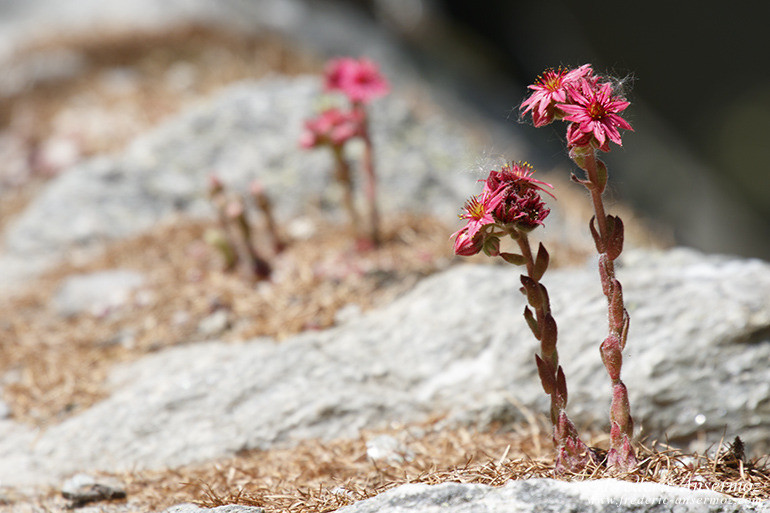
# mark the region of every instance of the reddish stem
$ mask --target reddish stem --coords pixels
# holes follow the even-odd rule
[[[613,258],[609,257],[607,250],[612,236],[602,200],[603,187],[600,183],[596,154],[593,150],[582,155],[582,168],[586,171],[587,181],[581,182],[590,191],[599,232],[599,238],[596,249],[600,252],[599,267],[602,288],[608,301],[609,334],[600,347],[603,362],[611,379],[613,390],[610,411],[610,450],[608,454],[608,465],[624,471],[633,469],[637,462],[630,442],[633,432],[633,421],[630,412],[627,390],[620,377],[622,362],[622,350],[625,346],[628,327],[628,314],[624,307],[620,282],[616,278]],[[617,258],[619,251],[613,257]]]
[[[362,120],[362,130],[361,137],[364,143],[364,157],[363,162],[365,185],[365,194],[367,199],[369,214],[369,224],[371,241],[376,246],[380,245],[379,223],[379,213],[377,204],[376,183],[376,176],[374,167],[373,152],[373,146],[369,130],[368,119],[365,108],[362,103],[356,103],[353,107],[363,113]]]
[[[551,397],[551,409],[550,413],[553,426],[553,439],[557,452],[555,469],[560,472],[564,471],[579,472],[591,461],[590,450],[580,439],[576,428],[566,414],[567,392],[563,371],[558,362],[558,354],[556,346],[556,324],[552,316],[547,292],[536,274],[536,264],[526,232],[514,231],[510,234],[517,242],[525,262],[527,273],[526,277],[534,284],[533,292],[529,292],[525,286],[525,293],[534,310],[537,327],[536,337],[541,343],[540,356],[536,357],[538,364],[538,370],[544,390]]]
[[[335,146],[333,148],[336,165],[336,178],[343,188],[343,202],[350,218],[351,225],[356,238],[359,236],[360,232],[358,216],[355,206],[351,173],[349,164],[344,157],[341,146]]]

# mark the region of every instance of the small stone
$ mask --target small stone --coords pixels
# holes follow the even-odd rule
[[[10,419],[12,412],[10,406],[6,403],[4,401],[0,400],[0,420]]]
[[[227,330],[230,326],[230,321],[228,313],[225,309],[219,309],[214,312],[200,321],[198,328],[198,333],[204,336],[209,337],[217,336]]]
[[[71,502],[72,507],[78,507],[91,502],[107,501],[126,498],[126,492],[122,484],[114,480],[99,478],[98,480],[92,476],[80,473],[67,480],[62,486],[61,492],[63,497],[67,499]]]
[[[133,349],[136,345],[136,338],[137,334],[136,329],[129,328],[122,330],[110,338],[99,344],[100,346],[105,348],[114,347],[122,347],[126,349]]]
[[[293,239],[298,240],[307,240],[315,234],[317,229],[316,224],[313,220],[307,217],[300,217],[289,221],[287,228],[288,235]]]
[[[363,312],[359,304],[351,303],[342,307],[336,312],[334,317],[335,321],[335,324],[344,324],[352,321],[361,317]]]
[[[381,435],[373,438],[366,442],[367,456],[374,461],[382,461],[390,463],[401,463],[405,461],[409,461],[413,459],[414,455],[410,450],[395,438],[389,435]]]
[[[57,136],[48,139],[43,142],[37,156],[38,159],[37,164],[42,172],[52,176],[73,165],[79,161],[81,157],[81,149],[77,142],[71,137]]]

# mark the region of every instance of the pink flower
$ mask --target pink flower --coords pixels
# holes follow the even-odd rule
[[[554,117],[558,115],[555,108],[559,104],[568,102],[568,87],[579,80],[591,77],[593,72],[590,64],[586,64],[573,70],[559,69],[545,71],[534,84],[527,87],[535,92],[520,105],[524,114],[531,111],[534,125],[538,127],[545,125],[553,121]]]
[[[325,89],[329,91],[340,91],[347,95],[353,103],[367,103],[373,99],[383,96],[389,92],[389,84],[381,74],[376,64],[364,57],[358,60],[348,57],[331,60],[326,66],[325,79]]]
[[[300,138],[300,145],[305,149],[327,144],[338,147],[342,145],[348,140],[363,133],[363,112],[356,110],[346,112],[336,108],[331,108],[324,111],[318,116],[305,122],[305,129]]]
[[[526,162],[513,162],[502,166],[500,171],[495,170],[491,171],[485,182],[484,190],[488,193],[493,194],[498,194],[504,187],[515,186],[518,190],[531,188],[543,191],[555,198],[552,193],[546,190],[543,186],[553,189],[552,185],[542,181],[533,178],[534,168]]]
[[[492,170],[485,181],[484,194],[498,198],[492,214],[496,222],[502,225],[511,225],[520,230],[529,231],[542,224],[550,212],[540,196],[541,191],[553,196],[544,186],[551,187],[551,185],[533,178],[534,170],[529,164],[521,162],[503,166],[500,171]]]
[[[484,227],[495,224],[496,222],[492,215],[492,211],[499,205],[501,198],[496,197],[486,194],[481,194],[483,195],[471,197],[464,206],[460,218],[468,221],[467,225],[462,228],[452,235],[456,237],[455,244],[455,253],[462,256],[469,256],[477,253],[482,249],[485,237],[482,231]]]
[[[483,193],[481,196],[475,196],[469,199],[463,208],[464,212],[460,214],[460,218],[468,220],[467,228],[471,238],[475,236],[484,226],[496,223],[492,216],[492,212],[499,204],[502,198]]]
[[[609,151],[609,140],[622,146],[622,142],[618,128],[633,130],[630,124],[617,114],[629,107],[630,103],[612,95],[611,83],[594,84],[589,81],[582,80],[571,89],[569,95],[571,99],[569,103],[558,104],[557,107],[567,113],[563,120],[571,122],[566,133],[569,147],[586,146],[595,140],[598,148],[605,152]]]

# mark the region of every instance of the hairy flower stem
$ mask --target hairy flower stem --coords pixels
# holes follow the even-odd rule
[[[356,238],[360,236],[360,229],[358,215],[355,206],[353,185],[351,175],[350,166],[343,154],[342,146],[333,146],[336,169],[335,176],[336,180],[340,183],[343,189],[343,203],[350,219],[351,226]]]
[[[562,367],[558,364],[557,339],[557,325],[551,313],[550,303],[547,291],[540,281],[548,266],[549,256],[544,246],[540,242],[536,258],[533,256],[527,233],[513,228],[509,233],[518,244],[528,273],[521,276],[522,291],[527,297],[529,305],[525,307],[524,316],[534,335],[541,342],[540,355],[535,356],[539,375],[544,390],[551,398],[550,416],[553,426],[553,440],[557,452],[556,461],[556,469],[560,472],[566,471],[579,472],[590,462],[591,458],[589,450],[579,437],[576,428],[566,414],[567,394],[566,380]],[[534,317],[530,305],[534,310]]]
[[[584,148],[573,148],[569,156],[586,172],[586,180],[579,179],[573,175],[573,180],[585,186],[590,192],[595,212],[595,216],[589,224],[599,256],[599,272],[603,291],[608,301],[608,317],[609,331],[608,336],[600,346],[601,357],[612,383],[612,401],[610,409],[610,448],[607,458],[607,465],[622,471],[633,470],[637,462],[630,440],[633,434],[633,420],[631,416],[627,390],[620,377],[622,362],[622,352],[626,343],[630,318],[623,302],[622,287],[615,275],[614,261],[622,251],[624,230],[621,219],[617,216],[606,216],[602,198],[607,179],[607,172],[605,164],[597,159],[595,150],[589,146]],[[594,218],[598,227],[598,233],[594,226]]]
[[[371,242],[376,247],[380,245],[379,220],[379,212],[377,204],[376,185],[376,176],[374,167],[373,150],[373,146],[369,130],[368,118],[363,104],[357,102],[354,106],[355,109],[359,109],[363,112],[361,137],[364,143],[364,153],[363,164],[365,184],[365,195],[367,200],[369,219],[369,226]]]

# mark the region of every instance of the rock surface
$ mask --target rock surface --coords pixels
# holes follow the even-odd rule
[[[191,504],[179,504],[164,510],[164,513],[265,513],[262,508],[248,506],[234,505],[228,505],[211,508],[204,508]]]
[[[102,315],[122,306],[128,301],[132,292],[145,283],[145,277],[141,274],[133,271],[117,269],[81,275],[76,275],[66,278],[52,299],[52,307],[59,315],[67,317],[82,313],[88,313],[94,315]]]
[[[503,267],[462,265],[423,281],[410,293],[386,307],[324,332],[307,332],[279,344],[265,338],[238,345],[215,342],[165,351],[121,368],[112,377],[113,395],[86,411],[34,436],[23,429],[5,436],[0,481],[7,484],[37,482],[71,472],[171,466],[223,456],[247,448],[268,448],[302,438],[354,437],[360,428],[381,426],[392,421],[420,421],[437,412],[450,412],[448,424],[498,416],[500,411],[516,414],[506,407],[511,396],[537,411],[546,412],[546,401],[536,377],[533,356],[536,344],[520,316],[524,305],[516,272]],[[712,443],[739,434],[751,452],[765,451],[770,437],[770,372],[764,364],[770,356],[770,264],[732,259],[680,250],[660,253],[630,252],[619,271],[632,321],[623,375],[629,389],[633,414],[643,433],[686,444],[703,431]],[[577,422],[606,427],[610,385],[596,353],[606,329],[606,307],[593,266],[549,272],[545,277],[560,331],[560,353],[570,389],[569,410]]]
[[[632,512],[637,513],[669,511],[680,513],[748,513],[767,511],[770,506],[768,502],[761,503],[732,499],[714,491],[691,490],[652,483],[632,483],[607,479],[581,482],[567,482],[545,479],[532,479],[510,482],[502,487],[497,488],[481,485],[446,483],[438,485],[410,484],[404,485],[367,500],[339,509],[339,513],[559,513],[567,511],[586,513],[597,513],[610,511],[619,513]]]

